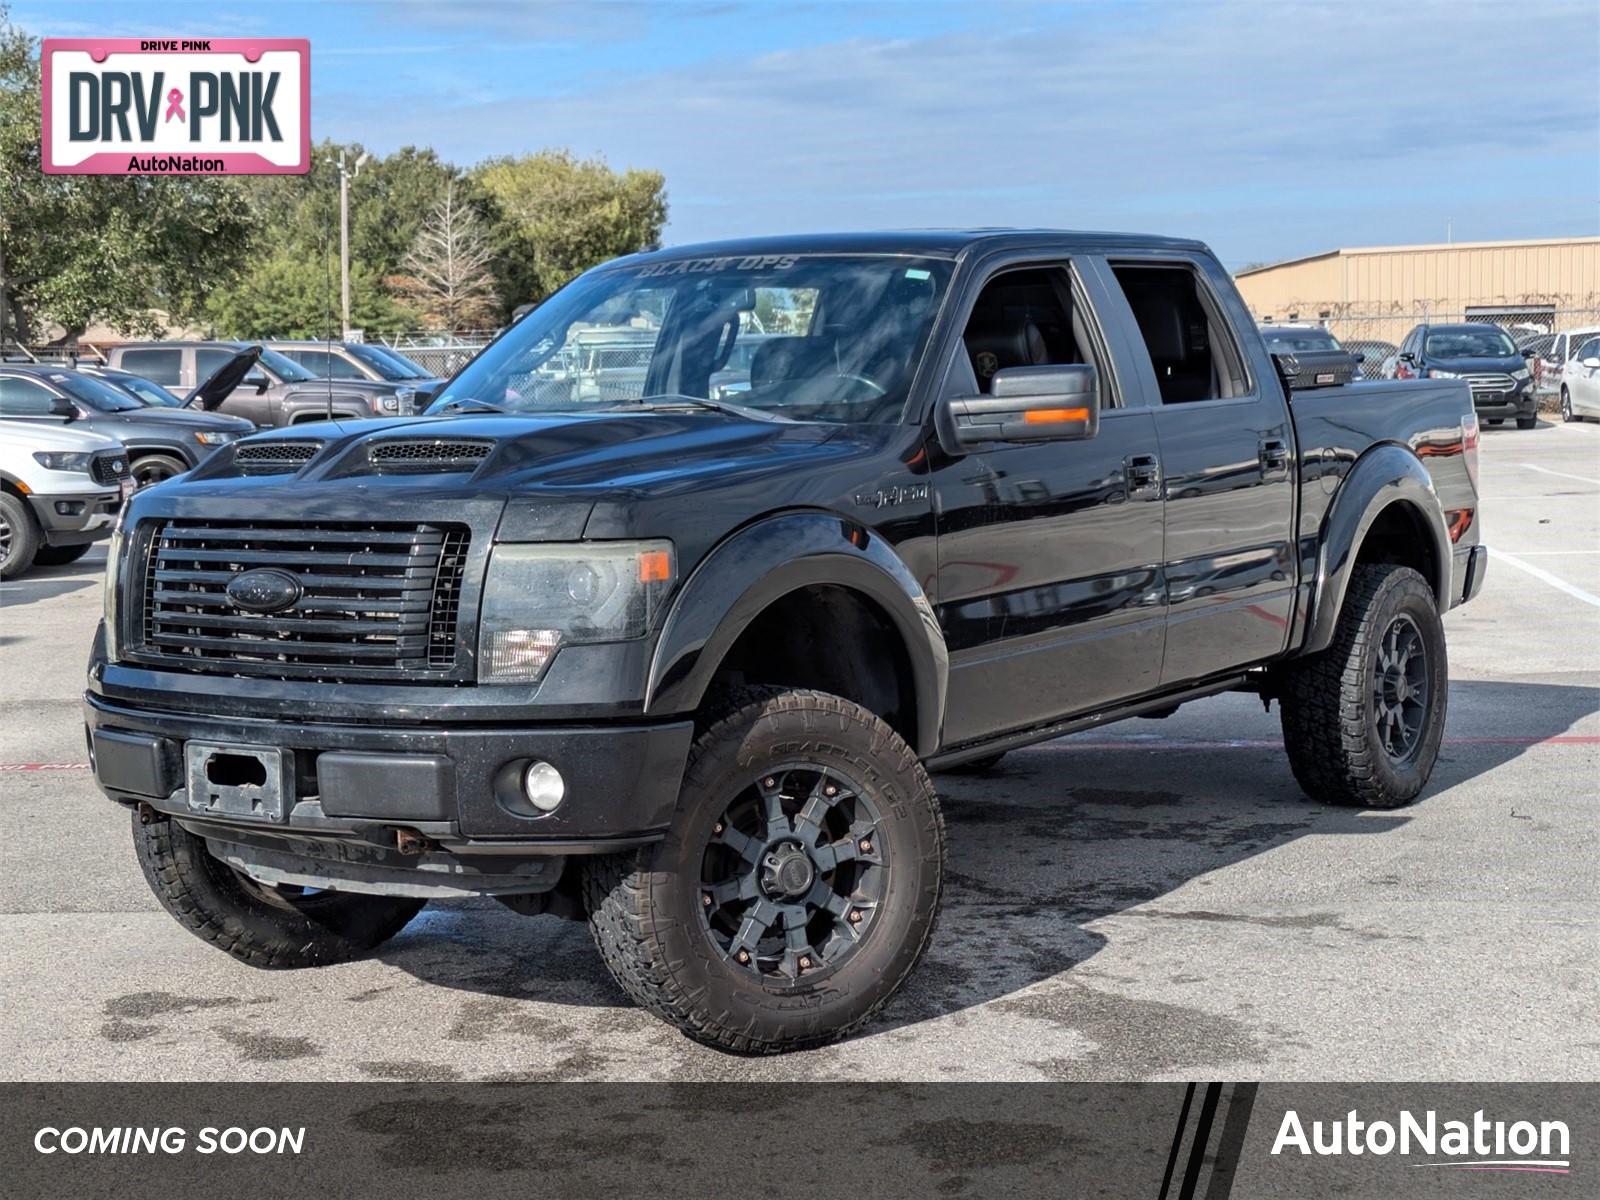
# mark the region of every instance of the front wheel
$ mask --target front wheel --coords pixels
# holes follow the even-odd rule
[[[1295,778],[1309,796],[1322,803],[1392,809],[1413,800],[1426,784],[1438,754],[1447,708],[1447,665],[1444,633],[1432,589],[1415,569],[1387,564],[1365,564],[1355,568],[1330,648],[1291,666],[1280,697],[1285,746]]]
[[[1537,416],[1517,417],[1517,428],[1524,431],[1536,428],[1537,424]]]
[[[131,466],[131,473],[137,487],[141,489],[157,484],[184,473],[191,469],[184,461],[174,456],[161,454],[147,454],[134,460]]]
[[[22,500],[6,492],[0,492],[0,579],[13,579],[29,569],[35,561],[41,540],[39,528],[33,516]]]
[[[362,955],[399,933],[426,903],[419,899],[312,890],[260,883],[211,856],[204,841],[166,817],[144,823],[135,812],[132,826],[136,853],[147,882],[162,906],[190,932],[249,965],[265,968],[300,968],[340,963]]]
[[[1560,413],[1563,423],[1572,423],[1576,418],[1572,408],[1570,394],[1564,385],[1560,393]]]
[[[591,927],[602,957],[624,991],[636,1002],[695,1039],[726,1051],[759,1055],[816,1046],[847,1036],[877,1013],[910,975],[930,941],[940,898],[945,836],[937,796],[915,753],[890,726],[860,706],[830,694],[762,688],[737,691],[708,717],[691,751],[674,819],[665,840],[645,849],[588,863],[584,882]]]

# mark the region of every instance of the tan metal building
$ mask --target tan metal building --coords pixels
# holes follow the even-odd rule
[[[1519,328],[1553,330],[1595,321],[1600,312],[1600,236],[1529,240],[1349,248],[1241,271],[1235,276],[1239,288],[1256,319],[1326,324],[1342,336],[1399,340],[1415,324],[1424,320],[1483,320]]]

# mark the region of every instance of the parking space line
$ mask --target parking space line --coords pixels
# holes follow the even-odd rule
[[[1586,591],[1539,567],[1521,560],[1517,557],[1491,547],[1490,552],[1492,557],[1522,571],[1559,590],[1579,600],[1596,607],[1600,607],[1600,597]]]
[[[1515,464],[1524,469],[1548,475],[1594,484],[1600,484],[1600,478],[1577,475],[1547,468],[1528,463]]]

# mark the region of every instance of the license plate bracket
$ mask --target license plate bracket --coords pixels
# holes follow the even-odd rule
[[[272,823],[284,823],[293,798],[293,756],[282,748],[197,741],[188,741],[185,746],[188,807],[193,814]]]

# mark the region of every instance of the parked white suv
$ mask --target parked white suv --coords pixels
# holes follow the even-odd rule
[[[35,565],[61,565],[79,559],[93,542],[109,535],[124,501],[134,488],[125,447],[114,439],[89,432],[20,421],[0,420],[0,578],[11,579]]]
[[[1553,337],[1551,344],[1539,360],[1537,376],[1537,395],[1559,398],[1565,412],[1572,378],[1584,372],[1577,364],[1578,351],[1585,344],[1600,334],[1600,326],[1590,326],[1556,333]]]

